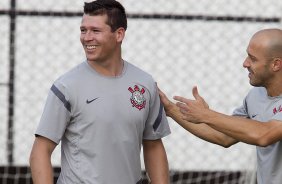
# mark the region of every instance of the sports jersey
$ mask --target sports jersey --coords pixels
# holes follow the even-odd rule
[[[142,140],[156,140],[170,134],[170,130],[164,109],[160,101],[156,83],[150,75],[131,64],[125,61],[122,74],[116,77],[110,77],[104,76],[98,73],[85,61],[57,79],[52,86],[49,92],[44,110],[35,134],[48,138],[58,144],[61,140],[61,172],[57,182],[59,184],[132,184],[141,183],[141,174],[140,153]]]
[[[276,97],[272,97],[268,96],[265,88],[261,87],[254,87],[248,94],[244,100],[243,106],[239,108],[234,111],[233,115],[245,116],[245,117],[259,121],[265,123],[270,120],[282,120],[282,95]],[[282,181],[282,140],[271,145],[264,147],[256,146],[257,150],[257,180],[258,184],[280,184]]]

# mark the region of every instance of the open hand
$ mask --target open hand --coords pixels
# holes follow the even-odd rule
[[[199,94],[196,86],[192,88],[192,93],[195,99],[196,100],[187,99],[183,97],[179,96],[175,96],[174,99],[178,101],[176,104],[180,109],[181,113],[185,116],[183,118],[188,121],[195,123],[202,123],[205,116],[205,114],[209,108],[208,104],[205,101]]]

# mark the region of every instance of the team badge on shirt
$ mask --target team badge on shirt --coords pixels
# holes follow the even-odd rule
[[[273,113],[274,115],[279,112],[282,112],[282,106],[280,105],[279,107],[275,107],[273,110]]]
[[[146,103],[146,99],[145,99],[143,94],[145,93],[145,89],[144,88],[140,89],[136,84],[132,90],[132,87],[129,87],[128,89],[132,94],[131,98],[130,99],[131,102],[133,107],[135,107],[140,110],[144,108],[145,108]]]

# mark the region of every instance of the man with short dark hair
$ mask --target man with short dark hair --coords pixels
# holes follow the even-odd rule
[[[143,145],[144,160],[146,169],[152,184],[169,184],[168,164],[166,154],[161,138],[171,133],[169,128],[164,110],[161,104],[155,82],[150,75],[121,58],[121,46],[127,26],[126,14],[123,6],[115,0],[98,0],[90,3],[85,3],[84,12],[80,28],[81,32],[80,39],[86,55],[87,60],[66,73],[56,80],[50,89],[44,110],[36,132],[36,136],[30,158],[32,177],[35,184],[53,184],[53,175],[51,161],[51,155],[57,144],[61,143],[61,172],[57,182],[59,184],[142,184],[142,178],[140,155],[141,145]]]

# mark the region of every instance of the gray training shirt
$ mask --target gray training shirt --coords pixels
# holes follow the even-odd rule
[[[151,76],[128,62],[124,61],[124,66],[123,73],[117,77],[108,77],[98,74],[87,62],[83,62],[70,71],[65,74],[55,81],[50,90],[46,103],[36,134],[47,138],[58,144],[61,140],[61,172],[57,184],[133,184],[140,183],[141,177],[140,151],[143,139],[152,140],[159,139],[171,133],[170,132],[165,112],[160,102],[159,96],[155,82]]]
[[[254,87],[245,98],[243,106],[239,108],[234,111],[233,115],[237,115],[242,116],[259,121],[264,122],[271,120],[277,120],[282,121],[282,95],[275,97],[269,97],[265,88],[261,87]],[[280,141],[266,147],[261,147],[257,146],[257,178],[258,184],[280,184],[282,181],[282,141]]]

